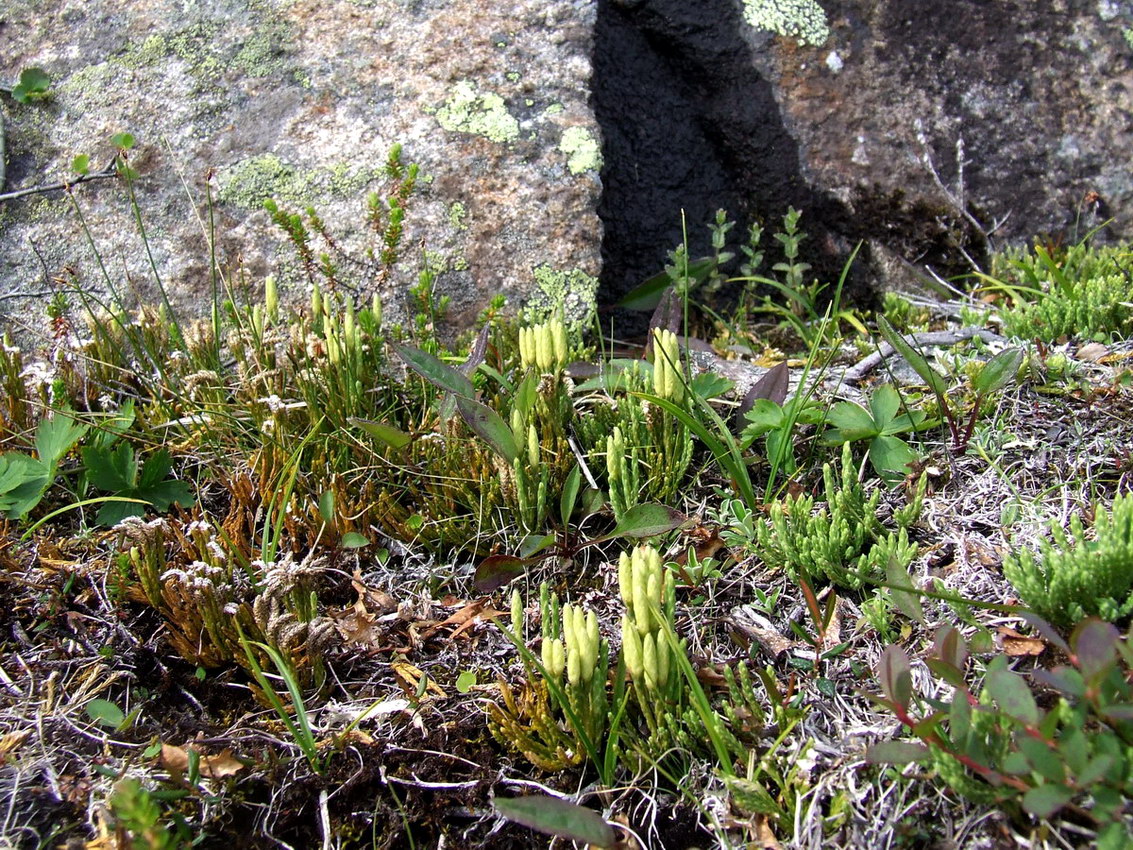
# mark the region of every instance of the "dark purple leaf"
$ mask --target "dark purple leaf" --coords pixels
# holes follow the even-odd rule
[[[508,583],[525,572],[527,567],[536,559],[525,559],[507,555],[495,555],[487,558],[478,565],[475,571],[473,586],[480,593],[490,593]]]
[[[667,329],[675,334],[679,332],[681,326],[682,312],[681,300],[677,298],[674,288],[671,286],[665,290],[652,314],[649,325],[644,357],[648,357],[652,349],[654,329]]]
[[[962,673],[965,667],[968,655],[968,648],[962,634],[952,626],[946,625],[936,632],[934,643],[934,651],[937,658],[953,666]]]
[[[1117,630],[1113,625],[1094,618],[1089,618],[1077,626],[1072,635],[1070,642],[1078,661],[1078,666],[1087,681],[1104,674],[1115,664],[1117,657],[1116,645],[1120,638]]]

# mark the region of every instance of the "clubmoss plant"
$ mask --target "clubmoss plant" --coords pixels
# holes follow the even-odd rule
[[[1123,494],[1114,499],[1111,511],[1097,504],[1093,508],[1095,518],[1092,538],[1088,537],[1081,517],[1077,514],[1071,515],[1069,532],[1056,522],[1050,525],[1050,540],[1040,541],[1039,556],[1026,549],[1010,554],[1004,561],[1004,574],[1018,592],[1023,602],[1042,617],[1058,625],[1070,626],[1088,616],[1098,616],[1111,622],[1122,620],[1133,613],[1133,495]]]
[[[807,495],[794,496],[772,505],[769,521],[755,525],[756,549],[769,567],[783,569],[792,579],[822,577],[842,587],[857,591],[865,583],[882,581],[891,558],[903,569],[910,564],[918,549],[908,538],[907,528],[919,515],[927,483],[922,477],[912,501],[893,515],[898,527],[896,532],[886,529],[876,517],[881,491],[875,490],[868,497],[859,477],[848,442],[843,445],[839,472],[829,462],[822,467],[826,505],[815,511],[815,499]]]
[[[1115,336],[1126,337],[1133,331],[1133,305],[1129,297],[1129,272],[1133,251],[1127,245],[1092,247],[1085,240],[1068,248],[1037,244],[1029,251],[1006,254],[996,258],[990,275],[983,277],[984,289],[1008,295],[1010,306],[999,309],[997,315],[1006,333],[1015,337],[1053,342],[1064,336],[1090,337],[1105,341]]]

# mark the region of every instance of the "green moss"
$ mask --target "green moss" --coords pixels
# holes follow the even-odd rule
[[[472,81],[462,80],[455,85],[451,95],[435,113],[437,119],[441,126],[447,130],[482,135],[496,142],[514,141],[519,135],[518,121],[508,112],[503,97],[493,92],[481,92]]]
[[[555,269],[545,264],[534,268],[533,275],[537,289],[527,304],[525,310],[528,319],[535,322],[544,321],[561,308],[564,321],[574,328],[589,324],[596,309],[596,299],[598,279],[578,269]]]
[[[785,37],[797,39],[800,43],[817,47],[823,45],[829,37],[830,33],[825,13],[815,0],[744,0],[744,18],[755,29],[771,31]]]
[[[602,167],[602,159],[598,142],[587,128],[579,126],[566,128],[563,134],[559,146],[559,150],[568,156],[567,166],[572,174],[578,174],[588,170],[597,171]]]

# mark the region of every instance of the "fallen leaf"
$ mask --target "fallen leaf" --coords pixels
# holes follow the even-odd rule
[[[216,755],[201,755],[198,764],[200,775],[205,778],[216,779],[234,775],[245,768],[244,763],[234,757],[231,748],[226,748]],[[189,751],[184,748],[163,743],[160,758],[162,766],[172,773],[184,773],[188,771],[189,763]]]
[[[998,631],[1005,654],[1010,657],[1037,656],[1043,653],[1046,647],[1045,643],[1042,639],[1032,636],[1026,636],[1008,627],[999,627]]]
[[[1090,342],[1080,347],[1076,354],[1077,359],[1087,362],[1098,362],[1109,353],[1108,347],[1102,344],[1095,342]]]
[[[0,740],[0,764],[4,763],[8,755],[15,752],[31,734],[31,729],[25,729],[20,731],[12,732],[5,734]]]
[[[425,690],[425,695],[431,694],[441,699],[447,699],[447,693],[427,674],[415,665],[402,661],[391,661],[390,666],[402,688],[411,699],[417,699],[421,688],[422,679],[426,679]]]

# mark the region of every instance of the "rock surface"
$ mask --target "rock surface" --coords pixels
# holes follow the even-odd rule
[[[657,257],[681,240],[680,211],[685,211],[694,256],[710,252],[706,223],[720,206],[745,223],[758,215],[774,225],[789,204],[804,211],[803,227],[813,235],[809,246],[827,254],[829,275],[859,238],[871,245],[877,272],[893,257],[933,265],[947,274],[970,270],[960,249],[979,261],[986,253],[985,233],[994,246],[1027,242],[1038,233],[1059,234],[1069,242],[1112,215],[1108,236],[1133,237],[1133,95],[1133,3],[1114,0],[1054,0],[1042,3],[959,0],[613,0],[599,5],[594,67],[595,107],[604,135],[604,283],[620,290],[658,267]],[[633,120],[618,119],[624,103]]]
[[[262,208],[268,197],[297,212],[313,204],[343,247],[358,255],[367,243],[364,201],[369,190],[383,191],[387,151],[398,142],[405,161],[420,164],[421,178],[407,213],[401,260],[384,293],[394,304],[416,280],[424,250],[432,267],[443,269],[437,291],[453,298],[451,318],[466,327],[497,293],[508,296],[511,309],[544,290],[593,288],[599,265],[597,129],[587,102],[595,6],[592,0],[519,0],[507,3],[444,0],[8,0],[0,14],[0,83],[14,81],[23,67],[42,66],[54,79],[53,97],[25,107],[5,97],[8,157],[7,190],[66,179],[73,156],[87,153],[98,168],[111,156],[110,136],[126,130],[139,140],[130,162],[140,171],[139,200],[151,250],[176,308],[191,311],[207,303],[211,291],[204,183],[210,169],[219,255],[244,270],[232,280],[257,292],[269,270],[280,275],[285,295],[304,297],[306,287],[293,252]],[[0,294],[43,292],[66,265],[78,270],[82,286],[100,290],[101,276],[67,199],[57,192],[0,205]],[[153,277],[122,186],[108,180],[73,191],[106,266],[119,288],[154,301]],[[41,309],[28,299],[0,301],[10,320],[38,322]]]
[[[393,303],[415,281],[425,250],[458,325],[468,325],[494,294],[506,294],[511,308],[571,291],[572,303],[585,301],[599,274],[606,303],[658,270],[682,236],[682,209],[693,255],[709,252],[707,222],[724,207],[744,226],[763,218],[770,264],[777,260],[770,235],[788,205],[803,210],[804,258],[830,280],[859,239],[873,259],[858,264],[863,293],[881,277],[909,277],[910,262],[955,275],[994,247],[1050,232],[1072,241],[1106,218],[1115,219],[1098,238],[1133,237],[1133,96],[1133,2],[1129,0],[696,0],[167,0],[9,0],[0,14],[0,84],[13,82],[22,68],[42,65],[57,81],[50,101],[25,106],[0,97],[7,124],[7,189],[64,179],[75,154],[88,153],[97,168],[110,156],[110,134],[127,130],[138,138],[139,198],[155,259],[179,309],[201,306],[210,289],[203,179],[211,170],[219,255],[243,268],[242,282],[255,292],[270,270],[296,298],[306,291],[294,254],[261,207],[270,196],[294,210],[313,204],[344,247],[357,254],[367,242],[362,199],[383,186],[382,165],[392,144],[402,143],[405,161],[421,163],[423,178],[408,214],[401,261],[382,292]],[[56,192],[0,205],[0,296],[48,291],[65,267],[78,271],[81,285],[98,289],[101,277],[71,205]],[[142,299],[154,299],[153,277],[122,187],[109,181],[78,188],[75,195],[112,279]],[[37,301],[5,298],[0,303],[10,322],[42,323]]]

